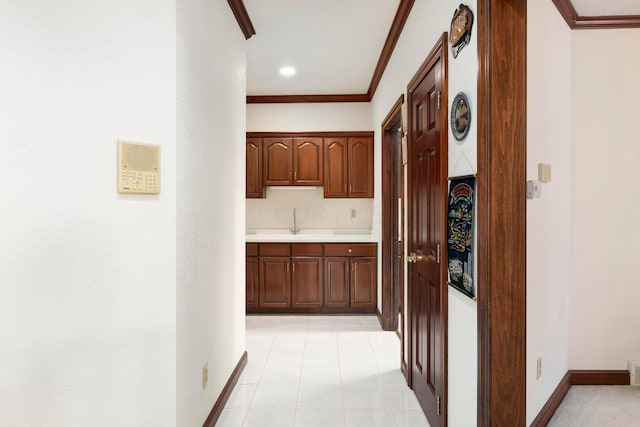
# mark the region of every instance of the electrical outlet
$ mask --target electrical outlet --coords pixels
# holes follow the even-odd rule
[[[208,384],[208,363],[209,362],[205,363],[202,369],[202,389],[205,390]]]
[[[538,357],[537,360],[537,361],[536,380],[539,380],[541,378],[542,374],[542,357]]]
[[[355,219],[357,216],[357,209],[351,209],[350,212],[350,218]]]

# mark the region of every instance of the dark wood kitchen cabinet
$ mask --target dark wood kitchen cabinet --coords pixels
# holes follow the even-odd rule
[[[293,154],[293,171],[294,175],[293,180],[293,185],[300,185],[319,186],[323,185],[323,138],[294,138],[293,145],[294,149]]]
[[[325,166],[324,173],[325,177],[324,198],[372,198],[374,194],[373,187],[374,180],[373,169],[373,137],[351,137],[347,138],[324,138],[324,158]]]
[[[259,306],[259,270],[258,247],[258,243],[246,243],[246,304],[247,308],[255,308]]]
[[[277,313],[303,312],[324,313],[371,313],[375,312],[377,296],[377,245],[373,243],[293,243],[249,243],[247,247],[247,312],[254,313],[266,312]],[[259,265],[259,273],[256,279],[255,264]]]
[[[292,244],[292,308],[321,308],[323,304],[323,243],[299,243],[297,244]]]
[[[263,160],[264,186],[293,185],[293,138],[265,138],[263,141]]]
[[[260,271],[259,286],[260,290],[259,295],[259,307],[264,308],[287,308],[291,306],[291,269],[290,248],[290,244],[272,243],[259,244],[259,255]]]
[[[309,138],[265,138],[263,142],[264,186],[292,185],[322,186],[323,182],[323,151],[322,138],[313,137]]]
[[[341,244],[325,244],[325,291],[327,295],[324,303],[328,306],[348,307],[356,309],[375,309],[377,296],[377,254],[376,244]]]
[[[345,257],[328,257],[324,259],[325,279],[325,307],[349,307],[350,292],[349,291],[349,258]]]
[[[263,177],[263,159],[262,140],[259,138],[247,138],[246,143],[246,198],[264,198]]]

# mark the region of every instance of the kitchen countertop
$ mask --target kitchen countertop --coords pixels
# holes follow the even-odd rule
[[[251,230],[246,233],[246,242],[251,243],[268,243],[272,242],[279,243],[294,243],[298,242],[302,243],[306,242],[311,243],[357,243],[361,242],[366,243],[373,242],[377,242],[377,237],[368,230],[318,230],[310,229],[300,231],[295,235],[288,230]]]

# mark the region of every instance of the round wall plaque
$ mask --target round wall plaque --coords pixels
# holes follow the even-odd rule
[[[450,116],[450,124],[454,138],[459,141],[463,140],[466,136],[470,127],[471,117],[471,108],[467,97],[464,93],[460,92],[455,97],[452,104]]]

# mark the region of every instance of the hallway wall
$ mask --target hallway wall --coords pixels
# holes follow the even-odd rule
[[[406,98],[407,85],[442,34],[449,30],[451,19],[460,2],[453,0],[444,1],[423,0],[416,1],[414,5],[372,102],[374,127],[376,131],[375,144],[375,160],[376,170],[380,170],[381,160],[381,138],[379,130],[382,122],[400,95],[404,93]],[[453,427],[462,426],[467,427],[476,425],[477,407],[477,305],[471,299],[448,287],[449,315],[448,399],[448,425]],[[454,59],[447,42],[449,77],[448,107],[459,91],[466,92],[472,107],[472,115],[476,114],[478,61],[477,26],[475,21],[470,44]],[[449,177],[473,174],[477,169],[477,146],[476,117],[472,116],[470,130],[463,143],[457,143],[449,128]],[[374,229],[379,235],[381,228],[381,198],[376,198],[374,208]],[[375,183],[376,195],[381,191],[381,174],[377,174]],[[465,3],[477,15],[476,0]]]
[[[245,253],[244,246],[245,218],[245,148],[246,42],[227,2],[200,0],[177,0],[177,162],[177,290],[177,409],[176,426],[198,426],[203,424],[245,349]],[[208,362],[208,388],[202,389],[202,367]]]
[[[535,418],[569,368],[569,311],[570,272],[568,260],[570,237],[570,221],[572,213],[568,195],[570,191],[571,109],[571,62],[572,32],[552,2],[528,2],[527,71],[527,180],[538,180],[538,163],[547,163],[552,165],[552,182],[542,184],[542,197],[527,201],[527,278],[527,358],[526,362],[527,396],[527,426]],[[542,375],[540,379],[536,379],[536,365],[538,356],[542,358]]]
[[[33,0],[4,2],[0,20],[0,78],[2,137],[0,145],[0,192],[2,196],[0,234],[0,352],[2,360],[0,364],[0,424],[15,426],[88,426],[175,425],[175,328],[175,211],[176,207],[175,166],[175,2],[171,0],[108,1],[68,0],[61,2]],[[162,145],[162,192],[158,195],[119,195],[116,190],[117,139],[125,139]]]
[[[570,369],[626,369],[627,359],[640,360],[640,342],[637,329],[637,317],[640,288],[635,269],[638,256],[640,229],[636,214],[639,208],[637,185],[640,180],[640,149],[637,126],[639,109],[637,103],[640,98],[640,60],[637,54],[637,42],[640,38],[640,29],[590,30],[573,32],[572,80],[571,215],[571,324]]]

